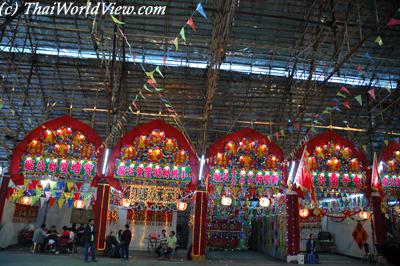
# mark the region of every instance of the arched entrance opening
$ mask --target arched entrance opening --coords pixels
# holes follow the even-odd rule
[[[121,138],[111,155],[108,168],[108,178],[113,184],[111,196],[109,216],[109,231],[117,231],[123,228],[125,224],[129,224],[132,232],[132,240],[130,248],[137,250],[147,250],[157,248],[162,228],[169,232],[176,231],[179,245],[187,245],[189,232],[188,223],[193,193],[198,181],[198,158],[189,142],[179,130],[161,120],[157,120],[137,126]],[[180,219],[181,215],[187,219]]]

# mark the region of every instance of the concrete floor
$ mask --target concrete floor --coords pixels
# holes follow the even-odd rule
[[[237,252],[209,252],[207,261],[203,263],[197,263],[189,261],[183,258],[185,256],[184,251],[179,251],[179,258],[175,261],[158,260],[152,253],[144,252],[131,252],[131,257],[127,262],[120,259],[112,259],[99,256],[97,263],[83,263],[83,254],[66,255],[64,254],[57,255],[49,254],[32,254],[25,250],[20,249],[18,250],[6,250],[0,251],[0,266],[35,266],[52,265],[56,266],[61,265],[73,266],[82,265],[94,265],[92,266],[109,265],[113,266],[120,265],[151,266],[178,265],[203,265],[224,266],[233,265],[237,266],[258,265],[266,265],[270,266],[277,265],[287,265],[286,263],[256,252],[247,251]],[[347,265],[356,266],[365,264],[362,260],[354,259],[337,255],[333,255],[321,254],[321,264],[326,265]]]

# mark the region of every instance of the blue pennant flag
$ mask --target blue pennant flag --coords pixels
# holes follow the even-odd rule
[[[61,196],[61,192],[55,192],[55,198],[58,200]]]
[[[365,54],[365,58],[370,61],[374,61],[370,54],[367,52]]]
[[[203,7],[201,3],[198,3],[196,10],[207,20],[208,19],[204,11]]]
[[[75,199],[69,199],[68,201],[67,199],[68,206],[71,207],[72,207],[74,200]]]

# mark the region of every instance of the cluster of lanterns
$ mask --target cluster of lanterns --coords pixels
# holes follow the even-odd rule
[[[259,205],[264,208],[269,207],[271,202],[267,197],[260,197],[259,200]],[[232,198],[224,195],[221,199],[221,204],[225,206],[230,206],[232,203]]]
[[[178,201],[176,204],[177,210],[180,211],[185,211],[187,208],[188,204],[186,202],[182,201]],[[122,198],[120,202],[120,205],[124,207],[130,207],[131,205],[131,200],[126,198]]]
[[[309,217],[310,213],[310,209],[306,208],[301,208],[303,209],[299,209],[299,216],[303,219]],[[371,216],[371,213],[367,211],[360,211],[358,215],[359,215],[360,219],[364,220],[368,220]],[[317,210],[317,214],[314,210],[314,215],[317,215],[322,214],[318,211]],[[320,209],[315,209],[318,210]]]
[[[31,197],[27,196],[23,196],[22,198],[21,196],[20,203],[23,205],[31,205],[32,201]],[[74,205],[75,208],[80,209],[84,208],[85,206],[85,202],[82,200],[75,200],[73,205]]]

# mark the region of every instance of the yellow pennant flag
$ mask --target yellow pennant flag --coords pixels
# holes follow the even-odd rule
[[[155,81],[154,74],[154,69],[153,71],[145,72],[147,76],[148,77],[152,80]]]
[[[60,199],[58,201],[58,207],[61,208],[63,207],[61,206],[63,206],[65,202],[65,198],[64,197],[60,197]]]
[[[176,37],[173,41],[173,43],[175,46],[175,50],[178,51],[179,45],[178,37],[177,39]]]
[[[72,182],[68,182],[66,183],[67,185],[68,191],[72,191],[71,190],[74,185],[74,183]]]

